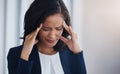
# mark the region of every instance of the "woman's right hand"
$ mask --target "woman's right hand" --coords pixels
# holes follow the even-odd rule
[[[38,33],[42,27],[42,23],[40,26],[40,28],[39,26],[36,30],[25,37],[25,41],[23,47],[21,54],[21,58],[27,61],[29,60],[29,56],[31,52],[34,45],[35,44],[39,41],[36,39]]]

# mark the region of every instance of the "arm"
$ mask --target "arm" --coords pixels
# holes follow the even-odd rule
[[[32,65],[33,61],[26,61],[20,58],[19,57],[18,52],[15,52],[15,50],[18,50],[13,48],[11,49],[10,50],[7,57],[8,63],[8,68],[9,74],[31,74]]]
[[[39,41],[36,39],[38,33],[42,27],[42,23],[40,26],[41,27],[39,27],[33,32],[29,34],[25,37],[25,41],[23,47],[20,57],[20,58],[25,60],[28,61],[29,60],[29,56],[31,52],[34,45],[35,44]]]
[[[71,69],[72,73],[77,74],[88,74],[86,72],[86,68],[83,55],[83,50],[82,52],[75,54],[71,54],[71,60],[70,58],[71,62],[71,68],[72,70]]]
[[[83,52],[80,47],[79,44],[77,34],[75,34],[71,27],[66,25],[65,21],[63,24],[63,26],[70,35],[72,37],[69,39],[62,36],[61,37],[60,39],[67,45],[69,49],[72,53],[70,56],[70,60],[71,64],[70,62],[71,68],[71,70],[72,74],[86,74],[86,70],[83,56]]]
[[[21,48],[19,47],[10,49],[10,51],[9,51],[7,59],[8,59],[8,66],[9,74],[31,74],[32,66],[32,64],[33,62],[29,60],[29,57],[33,48],[34,44],[35,44],[39,41],[35,39],[37,38],[36,37],[38,33],[42,26],[41,24],[40,27],[36,29],[36,30],[25,37],[25,41],[23,47]],[[22,51],[19,51],[20,50]]]

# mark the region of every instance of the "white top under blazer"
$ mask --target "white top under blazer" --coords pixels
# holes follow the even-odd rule
[[[40,63],[41,65],[41,70],[42,74],[64,74],[64,73],[61,63],[59,55],[59,52],[55,53],[57,54],[51,55],[47,55],[39,52]]]

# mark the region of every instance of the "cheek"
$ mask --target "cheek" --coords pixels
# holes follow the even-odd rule
[[[42,31],[38,31],[40,32],[38,34],[40,39],[45,37],[46,35],[47,34]]]

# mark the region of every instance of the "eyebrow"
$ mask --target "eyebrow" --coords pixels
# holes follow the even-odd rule
[[[51,27],[45,26],[42,27],[45,28],[49,28]]]
[[[52,28],[48,26],[47,26],[43,26],[43,28]],[[56,27],[54,28],[57,28],[64,27],[61,25]]]

